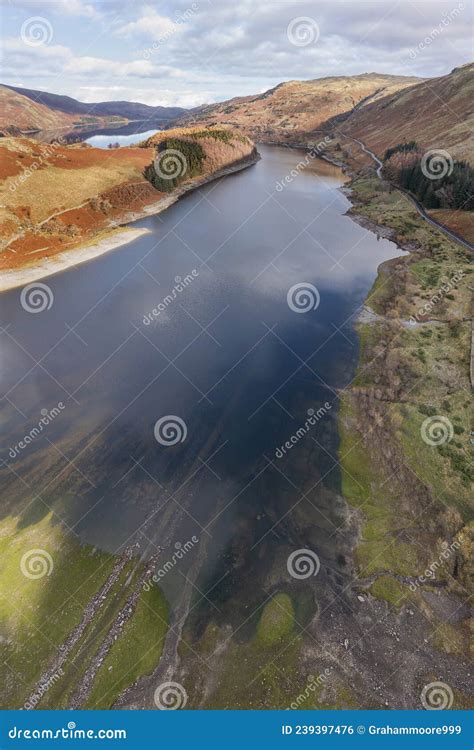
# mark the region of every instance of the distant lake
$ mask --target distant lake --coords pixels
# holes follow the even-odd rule
[[[119,146],[129,146],[143,141],[157,132],[158,128],[137,132],[127,135],[118,135],[117,132],[112,130],[106,134],[94,135],[85,139],[85,142],[94,147],[103,148],[108,148],[110,144],[119,144]]]
[[[118,143],[122,146],[132,145],[141,141],[158,131],[167,127],[167,122],[160,120],[152,123],[148,121],[137,121],[114,127],[100,128],[75,128],[69,131],[63,129],[55,130],[43,130],[29,135],[42,143],[50,143],[60,138],[67,143],[86,142],[95,147],[107,148],[110,143]]]

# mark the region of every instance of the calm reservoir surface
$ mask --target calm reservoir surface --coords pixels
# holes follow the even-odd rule
[[[22,309],[19,289],[2,295],[2,334],[3,414],[6,437],[3,453],[4,514],[19,515],[26,526],[50,512],[85,542],[110,551],[137,540],[144,555],[162,548],[165,561],[190,540],[198,540],[162,582],[171,603],[179,604],[185,576],[206,593],[205,606],[233,598],[242,603],[256,595],[253,588],[295,548],[315,548],[328,575],[344,577],[346,551],[337,530],[345,525],[345,506],[340,497],[337,418],[338,391],[352,380],[357,357],[357,339],[353,329],[354,317],[374,280],[378,264],[400,253],[394,244],[367,231],[344,215],[351,204],[338,188],[344,183],[340,170],[316,161],[280,190],[276,187],[304,156],[304,152],[261,145],[262,160],[250,168],[190,194],[162,214],[135,223],[150,233],[89,263],[43,280],[55,296],[49,310],[34,314]],[[61,405],[58,415],[23,450],[14,448],[37,425],[44,411]],[[288,292],[299,283],[316,287],[309,312],[298,310],[308,299]],[[165,417],[177,422],[177,433],[164,428],[164,441],[155,438],[155,423]],[[320,409],[317,423],[306,428],[307,418]],[[244,622],[246,613],[235,608],[232,615]]]

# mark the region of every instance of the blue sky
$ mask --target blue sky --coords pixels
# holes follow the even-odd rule
[[[259,93],[284,80],[375,72],[427,76],[443,75],[472,57],[472,3],[468,0],[298,0],[147,0],[1,0],[3,66],[2,82],[66,94],[84,101],[126,99],[151,104],[193,106],[236,96]]]

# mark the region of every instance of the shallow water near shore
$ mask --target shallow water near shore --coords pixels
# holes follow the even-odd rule
[[[339,393],[353,378],[358,351],[354,320],[382,262],[401,253],[392,242],[377,237],[344,215],[351,204],[339,189],[345,180],[339,169],[317,160],[279,187],[304,156],[303,151],[261,146],[262,161],[244,171],[198,189],[161,214],[132,224],[151,231],[115,252],[44,280],[51,292],[49,308],[39,313],[22,308],[20,288],[2,295],[3,418],[7,440],[3,451],[4,515],[15,514],[26,527],[53,510],[54,520],[89,544],[113,552],[135,540],[146,557],[161,549],[163,562],[171,561],[160,581],[172,607],[183,614],[194,600],[192,626],[197,638],[210,614],[234,625],[242,639],[254,624],[245,614],[272,590],[275,567],[285,569],[288,554],[302,547],[316,551],[322,563],[321,583],[340,588],[350,572],[351,527],[340,491],[337,418]],[[57,413],[23,448],[17,448],[45,414],[62,404]],[[300,622],[311,609],[311,595],[303,589],[297,605]],[[156,422],[171,417],[175,427],[157,439]],[[300,285],[306,285],[306,297],[299,297]]]

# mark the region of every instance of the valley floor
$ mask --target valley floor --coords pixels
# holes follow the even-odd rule
[[[295,613],[287,592],[277,593],[262,608],[253,639],[224,648],[227,632],[210,625],[195,648],[211,660],[213,684],[202,685],[198,655],[181,650],[183,667],[180,679],[199,696],[192,707],[287,707],[301,694],[297,707],[374,708],[393,707],[416,707],[422,685],[436,679],[447,683],[454,694],[454,708],[469,708],[469,592],[472,588],[472,551],[474,543],[472,516],[472,385],[470,381],[473,269],[470,253],[422,220],[405,198],[369,173],[354,178],[350,186],[354,220],[395,241],[409,253],[382,265],[366,304],[369,312],[359,320],[360,355],[356,378],[340,395],[340,456],[347,513],[355,530],[350,616],[346,599],[333,603],[331,616],[316,618],[311,627],[322,648],[310,653],[303,634],[295,635]],[[133,600],[133,593],[141,590],[150,570],[125,555],[117,560],[94,549],[80,546],[47,515],[18,530],[8,519],[2,523],[2,545],[8,545],[0,598],[10,626],[13,618],[18,636],[15,644],[2,635],[7,675],[1,697],[4,707],[35,702],[41,708],[76,706],[90,708],[128,705],[127,688],[155,670],[161,656],[168,623],[167,604],[156,586]],[[34,583],[18,573],[15,550],[26,542],[31,547],[55,549],[55,568],[48,580],[49,601],[36,602]],[[34,624],[40,605],[42,618],[52,611],[50,639],[40,637],[35,665],[25,659],[26,647],[36,635]],[[407,656],[390,676],[390,685],[382,685],[382,669],[401,652]],[[64,601],[65,577],[77,579],[78,599]],[[313,690],[301,676],[302,662],[316,675],[325,675]],[[138,685],[129,702],[144,708],[150,697]],[[66,644],[70,657],[66,668],[52,643]],[[133,610],[129,619],[123,618],[127,607]],[[220,685],[217,698],[212,695],[217,681]]]

